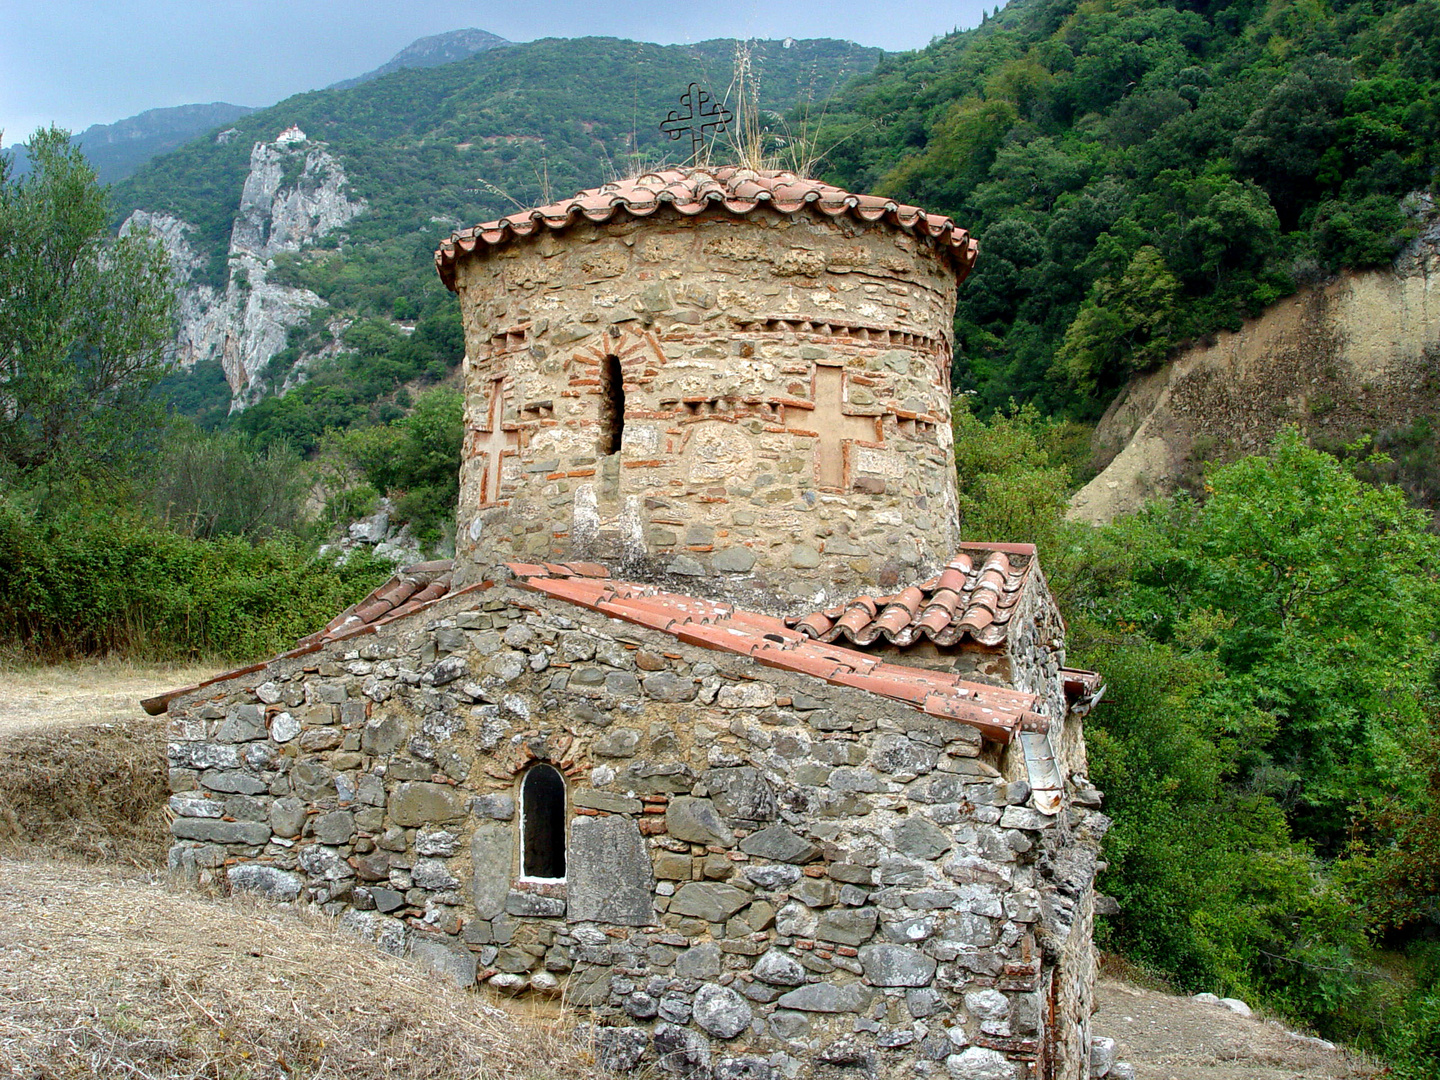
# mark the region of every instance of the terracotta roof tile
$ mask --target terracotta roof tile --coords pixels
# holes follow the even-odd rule
[[[436,267],[446,287],[455,290],[455,260],[484,246],[494,247],[547,230],[560,231],[582,219],[601,224],[622,216],[647,217],[666,204],[691,217],[714,205],[741,216],[763,206],[788,215],[809,206],[831,217],[847,213],[865,222],[887,220],[896,227],[936,242],[953,260],[961,281],[970,272],[978,253],[978,244],[949,218],[878,196],[858,194],[786,171],[745,169],[737,165],[708,168],[670,168],[581,191],[571,199],[511,214],[455,232],[435,253]]]
[[[1098,672],[1082,669],[1063,668],[1060,673],[1065,694],[1071,710],[1081,716],[1087,715],[1100,701],[1105,691],[1105,684],[1102,676]]]
[[[841,605],[785,621],[792,628],[822,642],[846,640],[863,647],[881,640],[902,648],[926,639],[942,646],[954,645],[968,637],[983,645],[996,645],[1005,639],[1010,618],[1035,563],[1034,545],[1008,544],[965,544],[937,577],[920,585],[909,587],[894,595],[878,597],[861,596]]]
[[[957,674],[888,663],[858,651],[822,641],[786,625],[786,621],[702,598],[663,592],[652,586],[574,574],[560,575],[541,573],[535,564],[510,564],[510,569],[530,589],[622,619],[665,631],[686,644],[752,657],[759,664],[815,677],[836,685],[855,688],[978,728],[985,736],[1006,743],[1021,731],[1047,730],[1049,721],[1033,711],[1038,700],[1032,694],[962,681]],[[919,604],[920,587],[900,594],[910,605]],[[875,615],[874,602],[859,607],[872,619]]]

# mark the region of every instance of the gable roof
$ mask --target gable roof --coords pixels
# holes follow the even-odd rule
[[[964,723],[1005,744],[1019,735],[1048,732],[1052,721],[1035,711],[1038,700],[1034,694],[966,681],[953,673],[889,663],[834,642],[841,630],[815,634],[816,616],[784,619],[743,610],[724,602],[662,591],[658,587],[612,579],[604,566],[594,563],[509,564],[521,586],[610,616],[670,634],[686,644],[747,656],[765,666],[812,676],[834,685],[866,691],[932,715]],[[270,662],[313,654],[328,644],[371,633],[392,622],[418,614],[449,598],[494,587],[489,580],[452,590],[453,561],[442,560],[407,567],[287,652],[142,701],[146,713],[162,714],[173,699],[217,683],[263,670]],[[1033,545],[966,545],[941,575],[916,588],[933,600],[918,610],[923,623],[937,593],[948,591],[971,598],[964,609],[1009,611],[1014,602],[1002,600],[1007,591],[1018,596],[1034,562]],[[1065,670],[1067,697],[1098,701],[1099,676]],[[892,607],[913,611],[909,589],[891,598],[880,598],[879,622]],[[966,590],[955,588],[954,573],[960,573],[963,556],[970,559]],[[887,623],[878,630],[892,641],[905,635]],[[995,580],[1003,566],[1008,568],[1004,588]],[[869,609],[855,600],[842,611]],[[854,639],[853,619],[842,630]],[[981,552],[987,553],[985,563],[976,563]]]
[[[375,631],[381,626],[423,610],[452,595],[491,587],[493,583],[480,583],[452,593],[453,560],[440,560],[415,564],[397,571],[392,578],[330,621],[325,627],[303,638],[291,649],[276,657],[221,673],[211,678],[142,700],[141,705],[148,715],[160,715],[173,699],[214,684],[262,670],[275,660],[293,658],[315,652],[328,643]]]
[[[864,647],[881,640],[903,648],[925,639],[946,647],[968,638],[991,647],[1006,639],[1009,621],[1037,562],[1035,545],[1029,544],[994,544],[964,543],[938,576],[894,594],[876,597],[862,595],[843,604],[784,621],[791,627],[825,644],[845,640]]]
[[[602,224],[618,219],[647,217],[666,205],[689,217],[712,207],[719,207],[739,217],[761,208],[788,215],[809,207],[829,217],[848,215],[865,222],[884,220],[896,228],[932,242],[949,255],[961,281],[968,275],[978,254],[978,244],[949,218],[880,196],[857,194],[789,171],[748,169],[734,165],[703,168],[670,168],[584,190],[569,199],[503,216],[495,220],[460,230],[441,243],[435,254],[436,269],[446,287],[455,292],[455,263],[463,255],[495,248],[516,239],[561,231],[580,221]]]
[[[863,690],[910,706],[929,715],[954,720],[976,728],[990,739],[1006,744],[1022,732],[1048,733],[1051,720],[1034,711],[1038,699],[1033,694],[964,681],[956,674],[882,662],[857,650],[819,642],[787,625],[783,619],[742,610],[726,603],[661,591],[656,587],[611,579],[605,573],[577,572],[575,567],[562,564],[509,564],[509,568],[528,588],[610,616],[671,634],[683,643],[745,655],[764,666],[809,675],[834,685]]]

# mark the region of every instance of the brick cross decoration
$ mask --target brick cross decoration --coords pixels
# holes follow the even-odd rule
[[[787,429],[816,436],[818,440],[815,451],[816,481],[820,487],[839,489],[844,487],[845,444],[854,441],[877,443],[883,440],[881,417],[851,415],[844,411],[843,389],[844,373],[840,367],[816,366],[814,377],[814,409],[809,414],[786,408],[784,422]]]
[[[677,140],[688,131],[692,140],[692,159],[699,162],[707,133],[712,130],[719,132],[725,130],[733,115],[723,104],[716,102],[709,92],[696,83],[691,83],[680,99],[683,112],[673,109],[658,127],[672,140]]]
[[[486,502],[496,502],[500,497],[503,456],[518,454],[519,436],[517,431],[505,429],[503,425],[503,379],[492,380],[492,390],[485,438],[476,441],[474,450],[485,452],[487,456],[487,467],[482,498]]]

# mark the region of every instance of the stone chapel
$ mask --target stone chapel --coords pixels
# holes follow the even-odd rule
[[[283,900],[316,903],[386,949],[410,954],[445,978],[507,994],[558,997],[587,1015],[601,1065],[723,1080],[943,1076],[961,1080],[1074,1080],[1088,1075],[1094,873],[1106,821],[1087,777],[1082,719],[1102,691],[1097,675],[1065,667],[1064,627],[1032,545],[966,543],[957,522],[949,379],[956,289],[977,259],[977,245],[947,217],[784,173],[721,166],[650,173],[456,233],[435,255],[440,278],[458,294],[465,327],[466,424],[455,560],[414,565],[281,657],[145,702],[169,715],[173,867]]]

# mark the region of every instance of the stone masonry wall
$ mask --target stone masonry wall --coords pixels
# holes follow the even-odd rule
[[[667,208],[644,220],[577,226],[462,258],[456,274],[467,338],[467,425],[457,547],[463,580],[480,580],[502,561],[588,557],[624,567],[695,577],[716,574],[782,597],[831,598],[915,579],[937,569],[958,541],[949,391],[956,275],[936,250],[887,225],[766,211],[739,218],[719,210],[688,219]],[[617,453],[604,453],[607,355],[618,360],[625,390],[623,441]]]
[[[595,1015],[601,1063],[623,1071],[658,1061],[666,1071],[722,1077],[820,1076],[858,1065],[882,1077],[1026,1078],[1046,1068],[1047,1046],[1083,1045],[1083,1033],[1042,1031],[1055,984],[1054,957],[1079,938],[1071,872],[1053,878],[1054,866],[1085,865],[1083,807],[1047,817],[1026,806],[1029,785],[1013,777],[1018,750],[983,742],[975,731],[875,698],[714,652],[507,586],[446,600],[419,616],[171,702],[172,865],[280,899],[313,901],[383,947],[414,956],[462,985],[479,980],[501,993],[560,994]],[[565,882],[530,882],[517,877],[517,781],[534,761],[550,761],[567,777],[568,871]],[[1073,1026],[1087,1001],[1069,990],[1059,1020]]]

